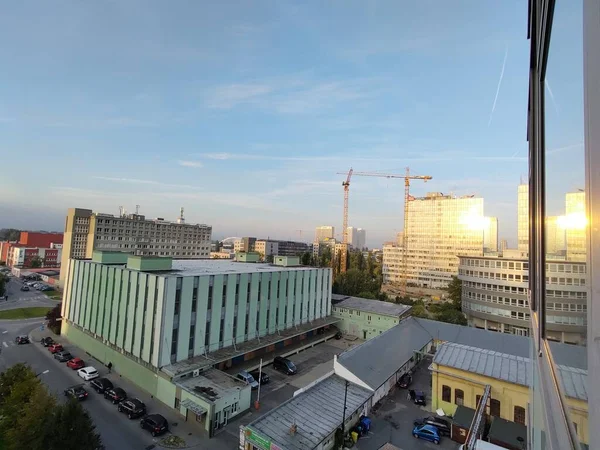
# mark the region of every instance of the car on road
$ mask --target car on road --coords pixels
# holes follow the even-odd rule
[[[138,398],[125,400],[118,404],[118,411],[127,414],[129,419],[133,419],[142,416],[146,414],[146,407],[144,403]]]
[[[397,382],[397,386],[405,389],[409,387],[412,382],[412,375],[409,373],[404,373]]]
[[[55,343],[51,337],[45,337],[43,338],[42,338],[40,342],[41,342],[44,347],[48,347],[54,344]]]
[[[415,391],[414,402],[415,403],[413,404],[426,406],[426,397],[425,392],[417,390],[419,391]]]
[[[158,414],[153,414],[145,417],[140,421],[140,425],[142,429],[145,429],[150,431],[153,437],[164,433],[168,431],[168,423],[166,419],[162,415]]]
[[[270,382],[270,377],[263,371],[256,370],[250,373],[256,381],[262,385],[262,384],[266,384]]]
[[[68,361],[66,365],[70,368],[74,370],[77,370],[84,367],[85,365],[84,361],[80,358],[76,357]]]
[[[24,284],[30,287],[33,287],[36,283],[35,281],[29,281]]]
[[[63,345],[58,343],[54,343],[48,346],[48,350],[53,354],[64,350]]]
[[[450,436],[451,430],[451,422],[443,418],[434,416],[429,416],[424,418],[415,420],[414,422],[414,426],[429,425],[434,426],[438,431],[440,435],[445,436]]]
[[[258,383],[251,374],[244,370],[241,370],[236,376],[238,379],[251,386],[251,389],[257,389],[259,385]]]
[[[97,371],[94,367],[90,366],[89,366],[82,368],[77,371],[78,375],[86,381],[89,381],[98,377],[99,375]]]
[[[73,359],[73,355],[69,353],[71,352],[65,351],[61,351],[54,354],[54,358],[58,360],[60,362],[66,362],[72,359]]]
[[[30,291],[30,288],[27,286],[25,285],[21,287],[20,290],[23,291]]]
[[[273,361],[273,368],[288,375],[293,375],[297,373],[297,368],[292,361],[286,358],[280,356],[276,356]]]
[[[104,391],[104,398],[106,399],[110,399],[114,405],[115,404],[116,404],[123,401],[127,399],[127,397],[126,393],[123,389],[116,387]]]
[[[64,392],[65,396],[71,397],[81,401],[86,399],[88,395],[87,391],[86,391],[82,385],[78,385],[67,388]]]
[[[25,344],[29,344],[30,342],[29,337],[24,335],[20,336],[17,336],[15,339],[15,343],[18,345]]]
[[[113,387],[113,385],[111,381],[106,378],[102,377],[103,378],[97,378],[91,381],[90,384],[94,390],[95,389],[99,394],[103,394],[106,390],[114,388]]]
[[[441,437],[438,431],[434,426],[428,425],[422,425],[420,426],[415,426],[412,431],[413,437],[430,441],[437,445],[440,443]]]

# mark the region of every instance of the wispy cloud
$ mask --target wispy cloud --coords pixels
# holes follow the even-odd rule
[[[549,154],[555,154],[579,148],[582,148],[584,145],[583,141],[579,143],[573,144],[557,148],[551,149],[550,149],[546,152]]]
[[[185,167],[196,168],[200,168],[204,167],[204,164],[203,163],[199,161],[180,160],[179,159],[178,164]]]
[[[64,128],[138,128],[153,127],[157,125],[153,122],[151,122],[132,117],[128,117],[125,116],[121,117],[95,118],[87,118],[83,119],[75,118],[61,118],[49,120],[42,119],[42,125],[49,127]]]
[[[506,46],[506,48],[502,66],[499,79],[493,104],[488,123],[488,127],[491,125],[499,94],[502,82],[506,64],[506,62],[508,54],[508,46]]]
[[[206,100],[206,106],[215,109],[230,109],[238,105],[250,102],[273,91],[273,87],[263,84],[250,84],[234,84],[216,87],[208,96]]]
[[[557,116],[560,115],[558,106],[556,102],[551,88],[549,82],[547,78],[545,78],[545,83],[546,89],[547,89],[550,96],[551,100],[556,112]]]
[[[196,186],[182,184],[178,184],[166,183],[153,180],[140,179],[119,177],[97,176],[92,176],[93,179],[120,183],[142,185],[148,185],[182,189],[203,189]]]

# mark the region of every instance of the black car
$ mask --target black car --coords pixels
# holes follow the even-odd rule
[[[77,385],[67,388],[64,392],[65,396],[71,397],[73,398],[81,401],[86,399],[88,395],[87,391],[86,391],[82,385]]]
[[[90,384],[98,393],[103,394],[105,391],[113,388],[113,385],[111,381],[106,378],[94,378],[90,383]]]
[[[414,404],[426,406],[426,397],[424,392],[422,391],[415,391],[414,400]]]
[[[250,373],[256,381],[260,384],[266,384],[270,382],[270,377],[264,371],[260,371],[260,378],[259,375],[259,370],[256,370]]]
[[[451,424],[448,420],[438,417],[433,416],[429,416],[422,419],[414,420],[414,426],[429,425],[436,427],[441,435],[450,436],[451,428]]]
[[[140,425],[142,429],[145,429],[150,431],[153,437],[164,433],[168,431],[168,423],[166,419],[162,415],[158,414],[153,414],[145,417],[140,421]]]
[[[409,387],[412,382],[412,375],[408,373],[404,373],[401,377],[397,382],[397,386],[405,389]]]
[[[292,361],[288,359],[283,357],[278,356],[274,358],[273,364],[273,368],[284,373],[288,375],[292,375],[297,373],[297,368]]]
[[[141,400],[137,399],[126,400],[119,403],[118,407],[118,411],[127,414],[128,418],[131,419],[136,418],[142,416],[146,414],[146,406]]]
[[[30,342],[29,337],[27,336],[17,336],[15,339],[15,343],[18,345],[25,344],[29,344]]]
[[[73,355],[69,353],[71,352],[66,351],[62,350],[64,351],[60,351],[54,354],[54,358],[58,360],[60,362],[66,362],[72,359],[73,359]]]
[[[49,347],[49,346],[54,344],[55,343],[51,337],[45,337],[41,339],[41,342],[44,347]]]
[[[104,398],[106,399],[110,399],[114,405],[115,404],[124,401],[127,397],[126,392],[122,389],[117,387],[117,388],[108,389],[104,391]]]

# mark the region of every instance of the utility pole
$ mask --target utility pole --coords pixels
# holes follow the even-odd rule
[[[342,441],[341,448],[343,449],[344,445],[345,435],[345,420],[347,405],[347,393],[349,382],[348,380],[345,380],[345,385],[344,404],[343,408],[342,425]]]

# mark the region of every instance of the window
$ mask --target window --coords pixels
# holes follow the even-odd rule
[[[451,402],[451,389],[449,386],[443,385],[442,388],[442,401],[449,402]]]
[[[501,407],[500,401],[496,399],[490,399],[490,415],[493,416],[500,417],[500,413]]]
[[[519,406],[515,406],[514,409],[514,422],[524,425],[525,425],[525,410],[524,408]]]
[[[455,404],[460,406],[464,405],[464,391],[459,389],[455,389]]]
[[[179,409],[180,405],[180,400],[179,398],[175,398],[174,407],[175,409]]]

